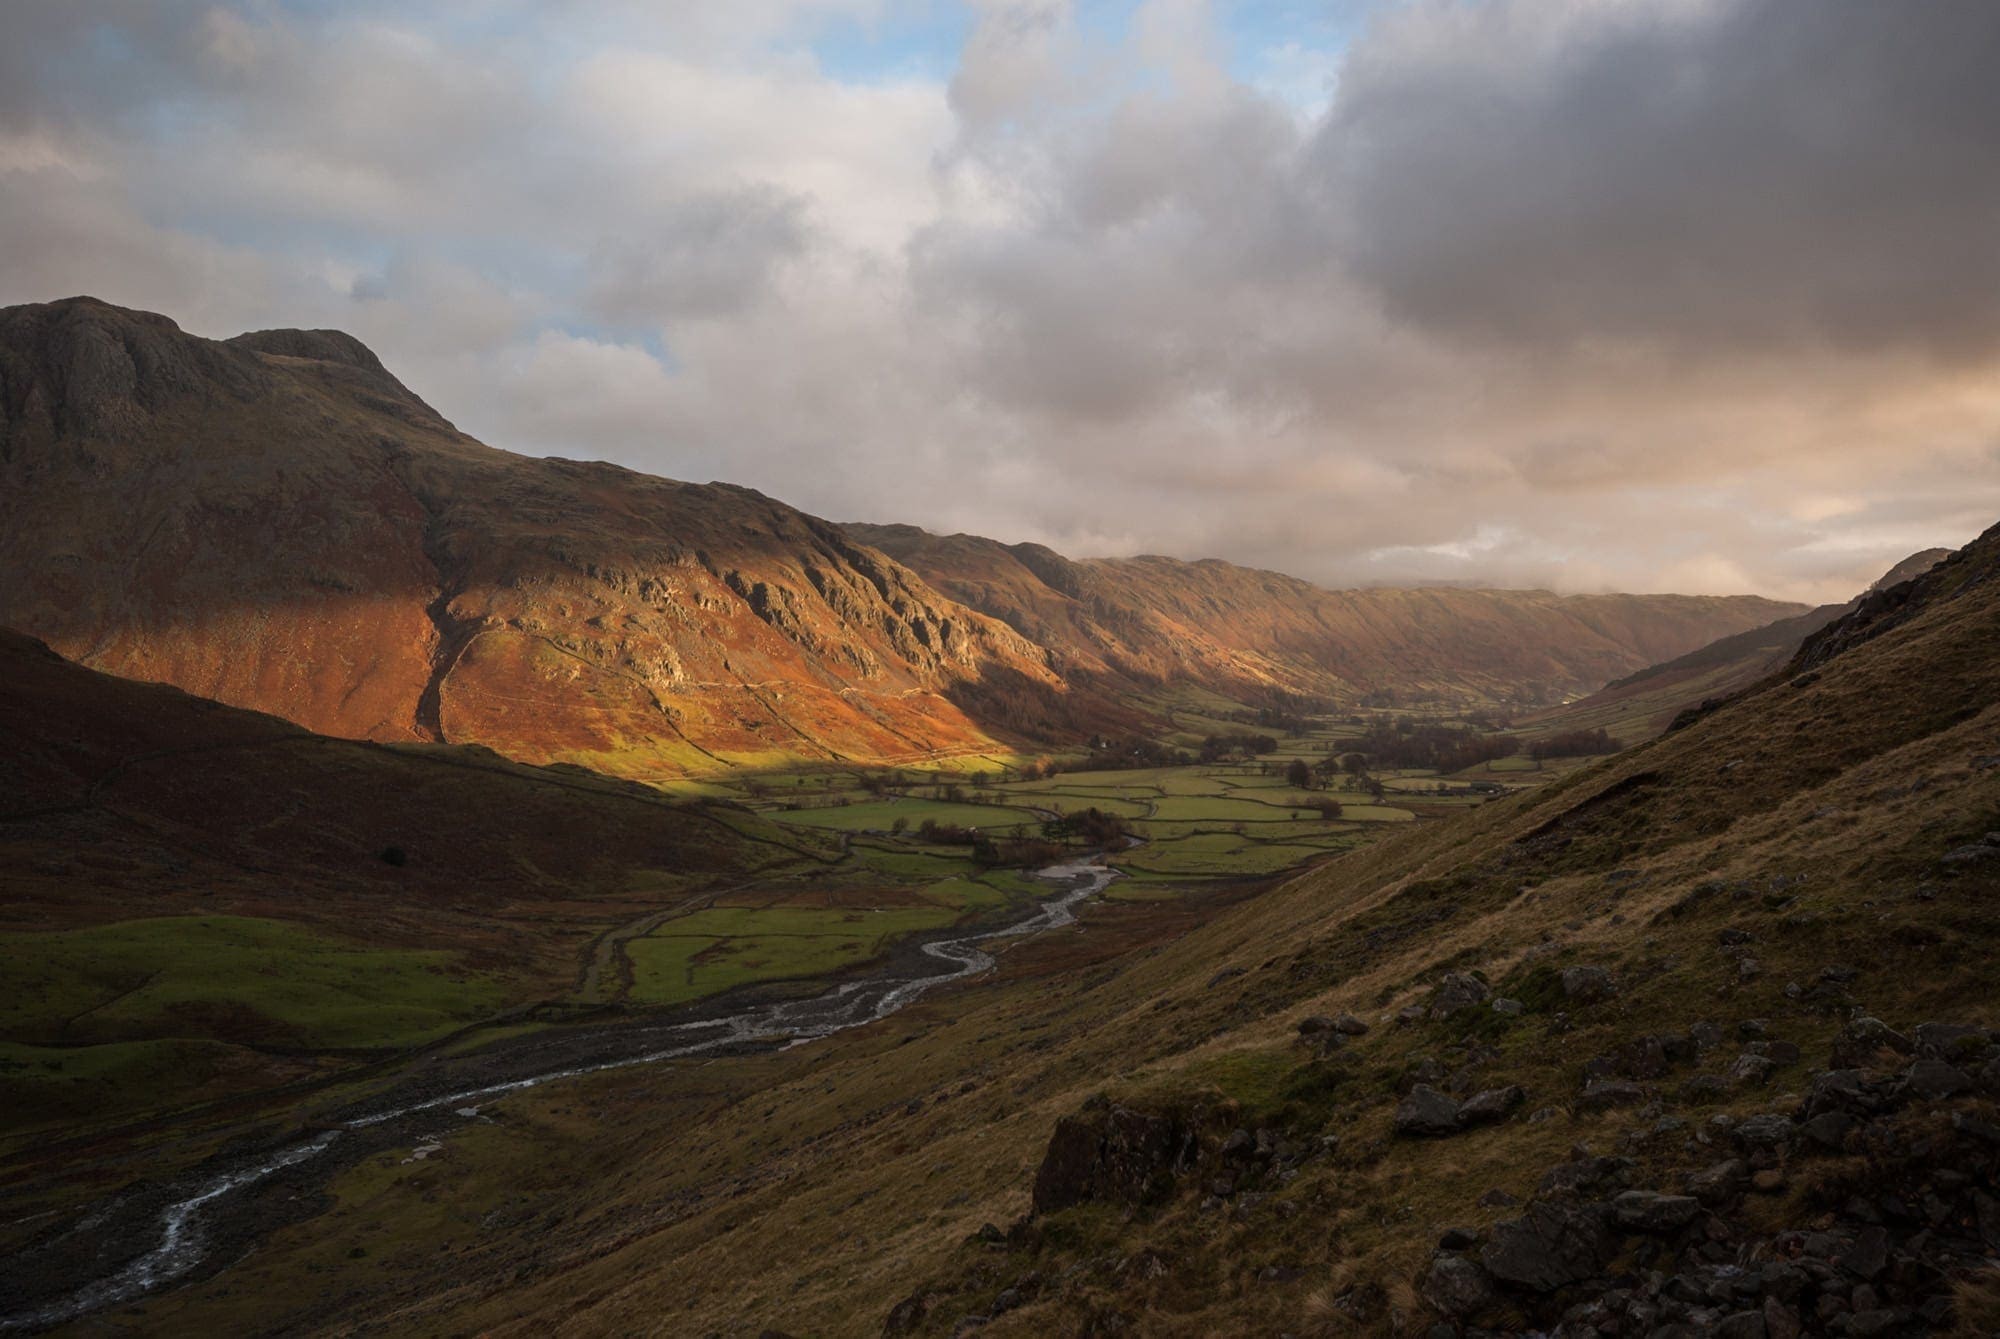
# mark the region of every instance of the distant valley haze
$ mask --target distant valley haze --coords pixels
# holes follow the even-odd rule
[[[466,431],[500,447],[753,487],[817,515],[1043,543],[1068,555],[1214,556],[1335,586],[1437,584],[1845,599],[1913,550],[1963,544],[2000,510],[2000,171],[1995,168],[2000,10],[1980,3],[1762,0],[1302,4],[1292,0],[760,0],[756,3],[354,4],[30,0],[10,8],[0,66],[0,305],[90,294],[217,338],[274,326],[348,330]]]

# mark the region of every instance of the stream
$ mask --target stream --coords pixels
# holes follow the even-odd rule
[[[41,1330],[158,1291],[197,1268],[209,1255],[217,1215],[227,1210],[230,1197],[286,1170],[320,1158],[347,1136],[400,1119],[446,1110],[459,1119],[477,1118],[481,1104],[520,1090],[599,1072],[779,1041],[788,1048],[885,1018],[934,988],[991,970],[996,960],[980,946],[987,941],[1030,934],[1074,924],[1076,907],[1120,877],[1117,871],[1089,861],[1074,861],[1039,869],[1037,878],[1073,885],[1040,903],[1032,914],[1008,925],[919,943],[918,953],[866,979],[845,982],[815,997],[759,1004],[735,1012],[677,1022],[637,1022],[585,1031],[580,1046],[576,1036],[533,1036],[494,1062],[507,1077],[456,1089],[433,1074],[399,1083],[397,1089],[333,1115],[330,1128],[272,1151],[218,1161],[184,1179],[152,1219],[150,1245],[67,1296],[0,1316],[0,1330]],[[91,1212],[64,1235],[93,1232],[108,1218],[114,1205]]]

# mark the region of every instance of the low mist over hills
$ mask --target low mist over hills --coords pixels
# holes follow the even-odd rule
[[[836,527],[744,488],[671,482],[603,464],[515,456],[474,442],[409,391],[358,342],[335,331],[265,331],[218,343],[183,333],[167,318],[80,299],[0,311],[1,619],[102,670],[163,682],[343,736],[484,743],[527,761],[572,760],[630,774],[671,775],[795,759],[895,762],[1068,743],[1103,730],[1147,732],[1163,719],[1147,691],[1179,682],[1249,701],[1353,697],[1391,686],[1501,698],[1581,691],[1795,609],[1760,599],[1453,590],[1335,592],[1222,563],[1142,559],[1072,563],[1046,550],[889,527]]]

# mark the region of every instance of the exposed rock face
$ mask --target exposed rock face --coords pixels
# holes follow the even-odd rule
[[[480,742],[529,761],[571,760],[625,773],[662,774],[777,756],[901,760],[1072,730],[1071,698],[1037,646],[936,593],[914,574],[831,526],[746,489],[673,483],[604,464],[510,456],[460,435],[351,337],[332,331],[264,331],[220,343],[186,335],[166,319],[80,300],[0,311],[0,617],[91,666],[282,715],[318,731],[356,737]]]

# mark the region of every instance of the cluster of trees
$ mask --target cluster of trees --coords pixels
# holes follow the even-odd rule
[[[1236,709],[1224,713],[1224,719],[1255,726],[1289,736],[1301,736],[1309,734],[1316,724],[1314,718],[1330,715],[1336,710],[1336,704],[1330,700],[1280,692],[1276,705],[1266,705],[1251,709]]]
[[[1128,830],[1125,820],[1117,815],[1091,807],[1047,820],[1042,826],[1043,835],[1052,840],[1079,839],[1090,845],[1101,847],[1121,846],[1125,844]]]
[[[1366,791],[1379,801],[1385,790],[1382,782],[1367,773],[1367,760],[1359,753],[1335,753],[1329,754],[1317,763],[1309,764],[1302,759],[1294,759],[1287,766],[1284,773],[1287,784],[1303,790],[1326,789],[1333,785],[1336,778],[1345,773],[1352,787]],[[1338,802],[1327,799],[1302,801],[1305,807],[1321,809],[1323,818],[1339,817]],[[1328,815],[1323,808],[1331,804],[1336,811]]]
[[[994,839],[981,836],[973,844],[971,856],[975,863],[991,868],[1030,868],[1054,863],[1063,859],[1071,853],[1062,843],[1030,838],[1008,838]]]
[[[1380,769],[1425,768],[1447,773],[1516,754],[1520,744],[1515,738],[1442,723],[1421,723],[1404,716],[1387,725],[1379,725],[1363,735],[1346,742],[1347,749],[1362,756],[1366,764]]]
[[[1190,765],[1194,760],[1189,753],[1155,740],[1118,741],[1092,734],[1089,744],[1094,756],[1088,767],[1092,770],[1142,769],[1157,767]],[[1062,769],[1053,765],[1048,775],[1054,775]]]
[[[974,846],[981,839],[978,829],[955,824],[940,823],[932,819],[924,819],[916,830],[918,839],[928,844]],[[892,825],[892,830],[899,831],[903,830]],[[907,820],[897,819],[899,825]]]
[[[1206,736],[1196,757],[1200,763],[1207,764],[1231,757],[1253,757],[1275,751],[1278,741],[1270,735],[1234,732],[1227,734]]]
[[[1529,746],[1529,753],[1537,762],[1548,758],[1594,756],[1619,752],[1622,745],[1605,730],[1601,728],[1594,730],[1577,730],[1560,733],[1532,741]]]

